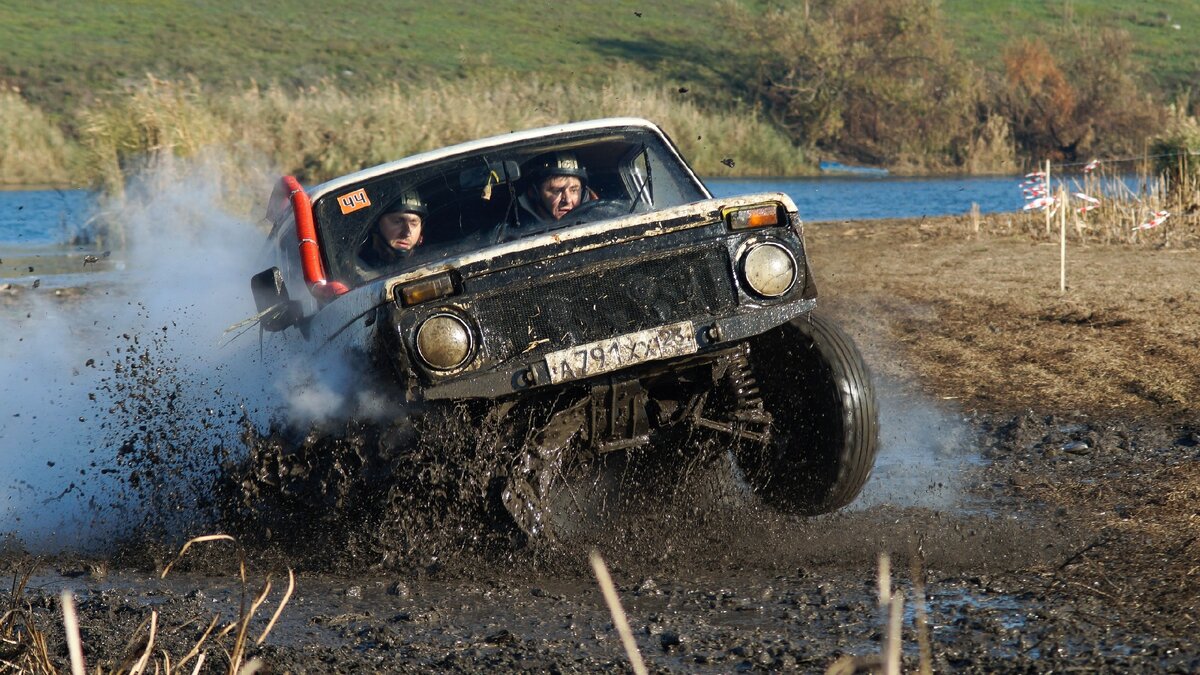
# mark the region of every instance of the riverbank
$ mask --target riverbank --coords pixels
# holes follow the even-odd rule
[[[884,447],[877,475],[862,497],[871,506],[811,520],[780,519],[736,501],[706,502],[698,513],[691,497],[633,517],[625,532],[599,538],[642,653],[653,667],[696,672],[765,668],[823,671],[841,656],[879,653],[883,625],[874,595],[877,553],[891,552],[896,585],[907,601],[924,596],[933,669],[960,672],[1092,670],[1147,672],[1196,671],[1200,538],[1194,507],[1200,497],[1200,379],[1200,294],[1190,284],[1200,250],[1087,242],[1070,250],[1067,293],[1058,291],[1058,247],[1037,236],[952,218],[808,225],[806,236],[823,307],[855,336],[881,386]],[[266,643],[248,650],[272,670],[343,671],[351,669],[474,672],[484,669],[622,671],[627,663],[581,549],[534,555],[519,549],[484,555],[467,540],[439,550],[437,559],[352,559],[353,548],[311,556],[312,542],[290,542],[282,531],[269,543],[246,541],[252,594],[272,571],[273,587],[247,633],[257,638],[283,597],[287,565],[300,568],[295,591]],[[89,665],[117,664],[124,654],[141,655],[148,629],[137,625],[157,610],[156,647],[178,658],[195,644],[217,611],[221,627],[238,615],[237,553],[217,544],[161,581],[155,575],[175,551],[127,545],[121,555],[57,558],[42,564],[24,595],[60,669],[67,663],[56,599],[59,588],[76,590]],[[904,668],[917,668],[919,624],[906,613]],[[207,641],[208,664],[222,667],[237,631]],[[9,548],[4,570],[18,577],[32,561]],[[373,523],[343,522],[340,530],[367,533]],[[917,487],[897,490],[906,466]]]

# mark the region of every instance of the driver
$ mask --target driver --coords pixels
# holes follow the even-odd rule
[[[423,241],[422,229],[428,214],[427,206],[415,190],[407,190],[385,208],[371,228],[367,241],[361,247],[358,254],[361,261],[371,268],[378,268],[388,266],[412,255],[414,251]]]
[[[535,223],[560,220],[585,201],[596,197],[587,187],[587,171],[572,152],[559,151],[539,155],[526,166],[525,171],[530,180],[527,188],[518,199],[520,209],[518,215],[521,222]]]

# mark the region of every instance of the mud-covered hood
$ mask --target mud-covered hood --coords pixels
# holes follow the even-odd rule
[[[542,261],[617,244],[702,226],[721,220],[723,211],[729,208],[772,202],[782,203],[799,231],[801,221],[796,216],[796,206],[789,196],[779,191],[726,198],[716,198],[670,208],[592,223],[582,223],[500,244],[442,260],[373,282],[371,286],[378,286],[381,302],[391,302],[398,286],[432,275],[454,270],[465,279],[537,261]]]

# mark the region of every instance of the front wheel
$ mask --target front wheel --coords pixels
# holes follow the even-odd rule
[[[760,388],[764,408],[772,417],[770,440],[766,444],[748,443],[735,450],[735,459],[751,490],[769,505],[784,512],[811,515],[829,512],[845,506],[857,496],[872,471],[878,447],[878,414],[874,389],[864,360],[848,335],[823,315],[814,312],[795,319],[751,340],[750,362]]]

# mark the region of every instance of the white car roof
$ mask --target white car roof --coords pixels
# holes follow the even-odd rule
[[[548,126],[534,129],[513,132],[471,141],[424,152],[339,177],[313,187],[307,191],[313,203],[330,192],[338,191],[350,185],[398,170],[424,164],[460,154],[464,154],[510,143],[577,132],[620,127],[640,127],[666,138],[661,129],[653,123],[642,118],[626,117],[616,117]]]

